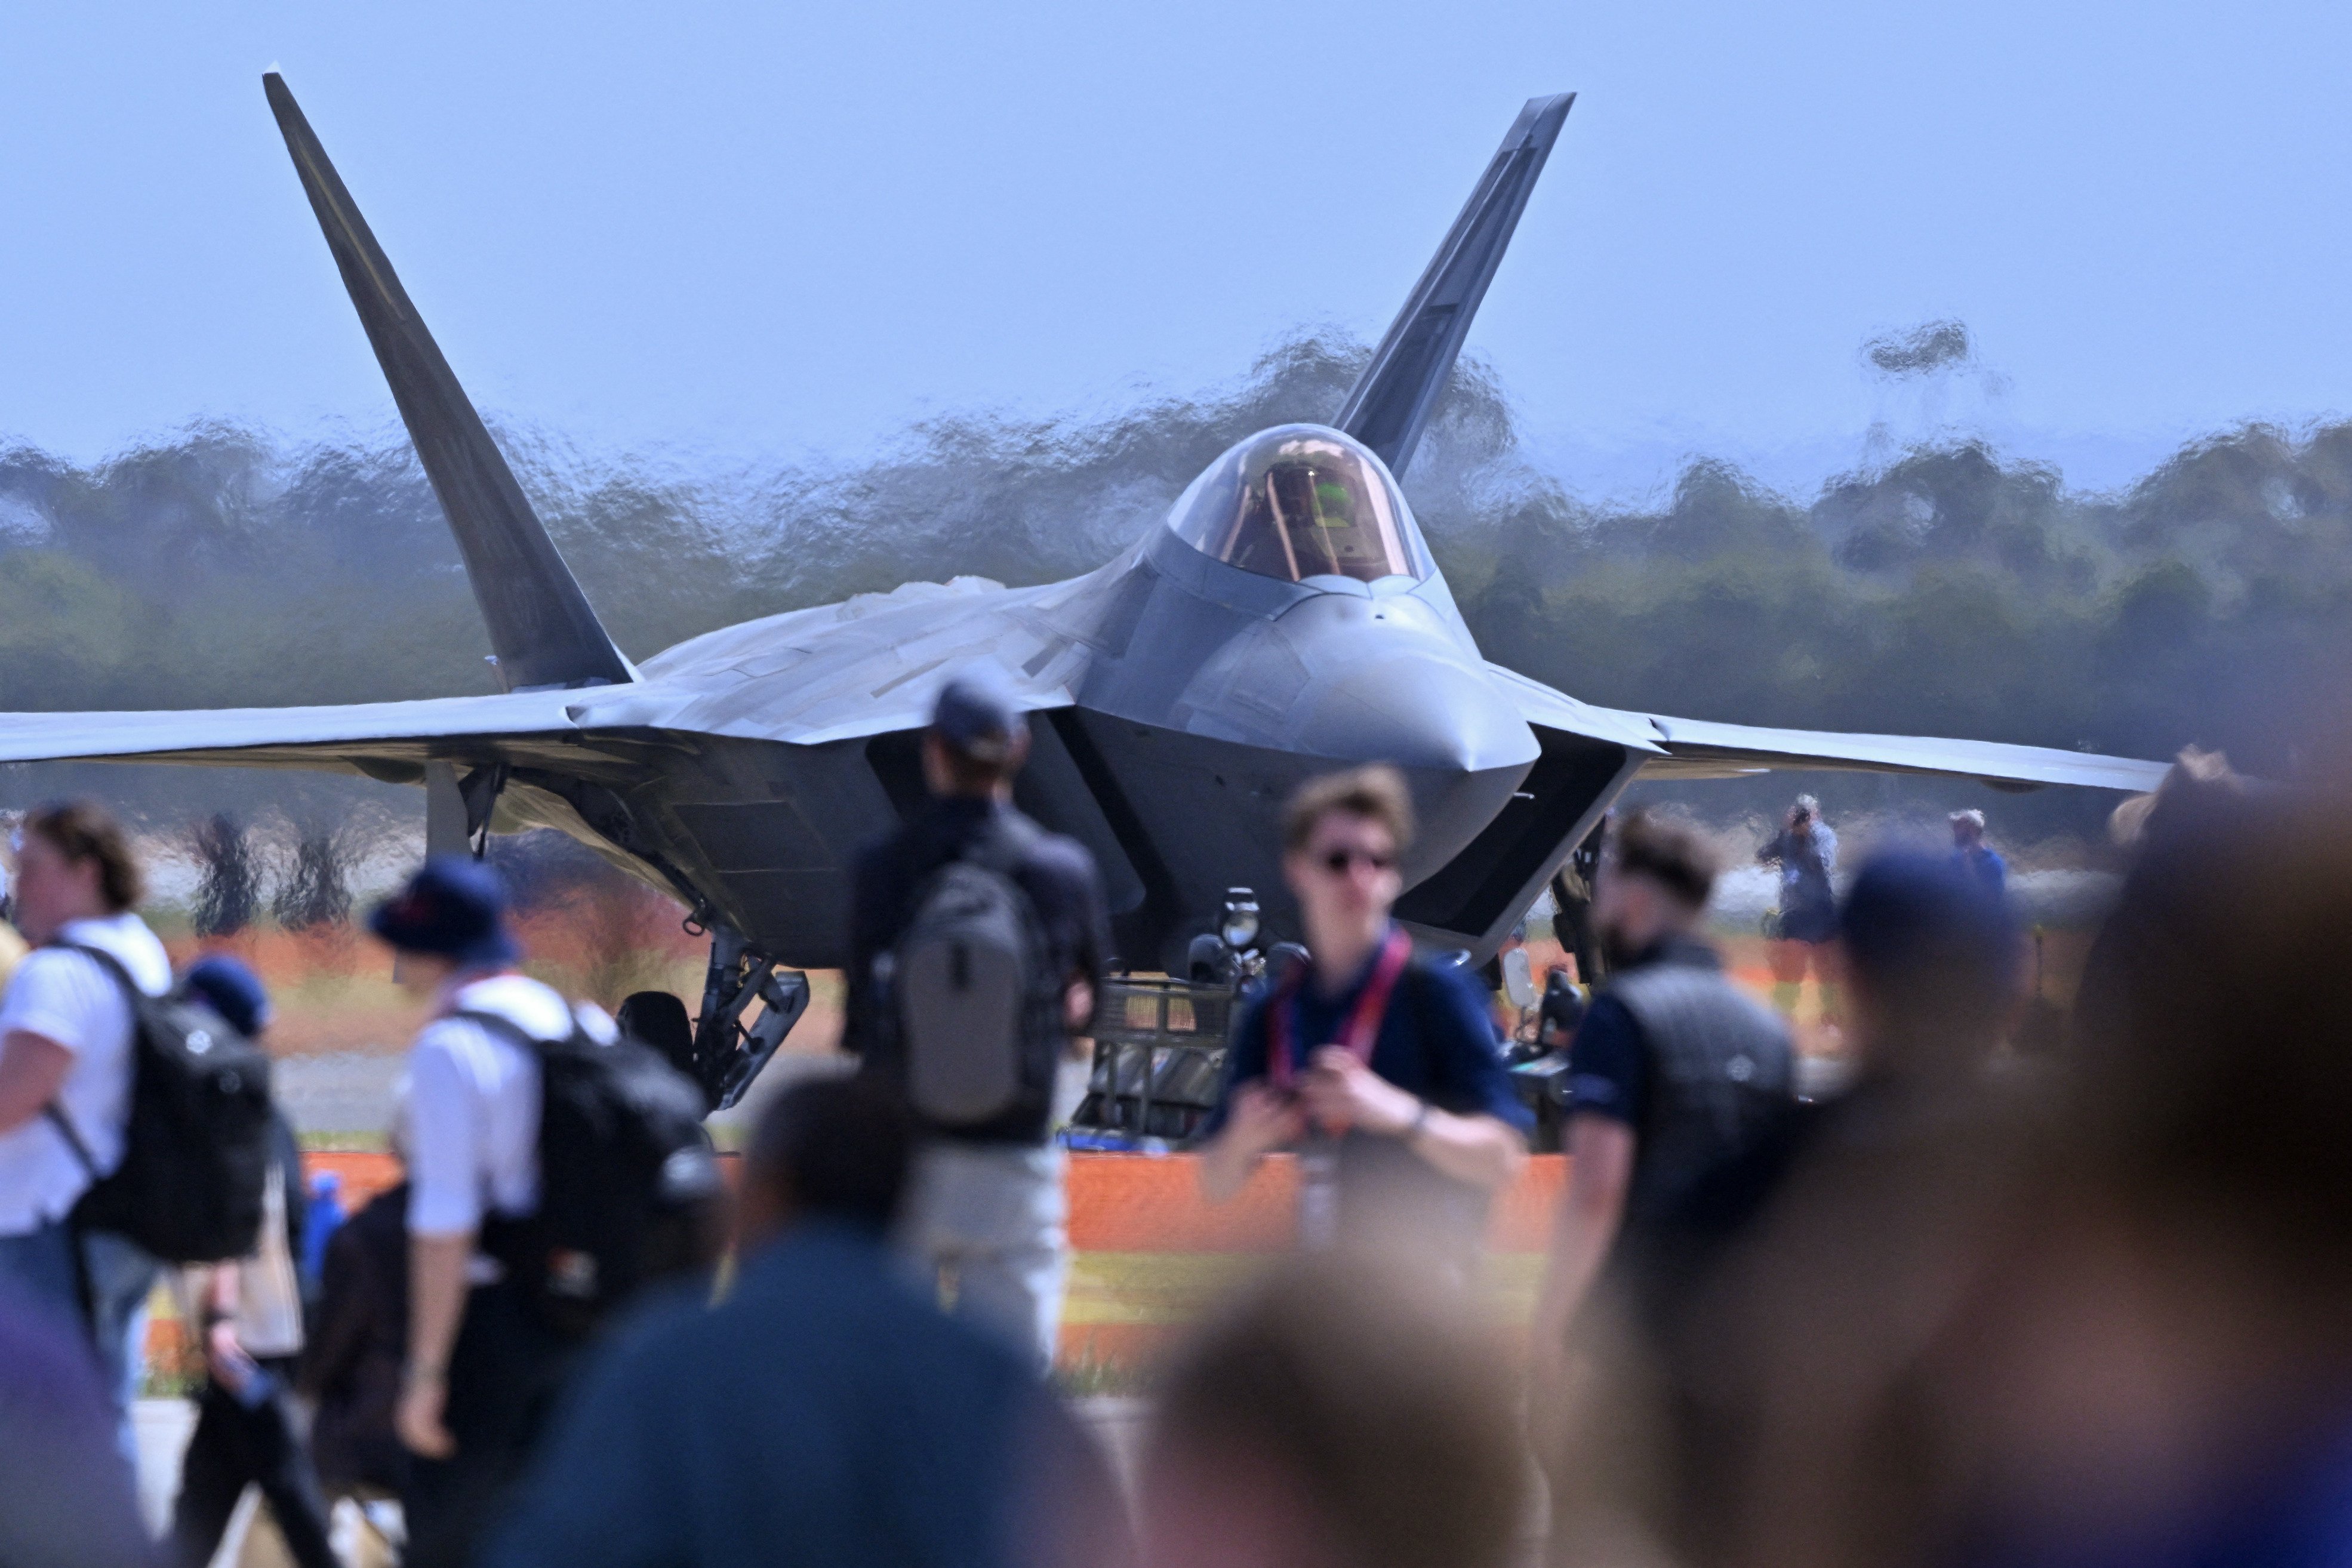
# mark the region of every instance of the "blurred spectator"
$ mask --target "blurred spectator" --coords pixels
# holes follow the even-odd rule
[[[760,1122],[742,1189],[744,1256],[733,1291],[716,1308],[685,1301],[650,1311],[605,1350],[584,1380],[488,1561],[500,1568],[748,1568],[774,1564],[1121,1564],[1130,1554],[1116,1492],[1101,1457],[1019,1354],[995,1337],[942,1315],[928,1293],[911,1287],[886,1241],[907,1185],[913,1127],[894,1096],[864,1079],[804,1082],[782,1092]]]
[[[369,918],[370,929],[400,955],[399,984],[428,1003],[431,1016],[411,1049],[404,1140],[411,1179],[408,1352],[394,1425],[411,1455],[404,1500],[409,1568],[467,1568],[518,1477],[576,1357],[573,1348],[544,1320],[515,1249],[502,1245],[539,1207],[541,1071],[530,1040],[561,1040],[595,1019],[606,1041],[615,1038],[609,1018],[572,1007],[558,993],[516,969],[520,951],[507,925],[505,889],[492,868],[461,855],[436,855]],[[511,1029],[478,1021],[489,1014]]]
[[[27,1298],[13,1281],[0,1281],[0,1562],[11,1568],[149,1568],[153,1552],[137,1507],[131,1469],[117,1445],[115,1418],[82,1337],[48,1305]]]
[[[302,1254],[299,1261],[306,1299],[315,1301],[322,1280],[326,1248],[347,1217],[342,1206],[341,1174],[329,1169],[311,1173],[307,1186],[307,1213]]]
[[[2083,994],[2076,1021],[2078,1085],[2052,1184],[1970,1331],[2011,1336],[1993,1365],[1969,1369],[1988,1456],[1975,1528],[1987,1562],[2336,1563],[2352,1557],[2352,841],[2336,800],[2254,794],[2217,778],[2160,793],[2102,946],[2103,983]]]
[[[317,1323],[301,1368],[301,1390],[315,1405],[310,1448],[322,1487],[330,1496],[355,1495],[367,1499],[399,1493],[406,1484],[407,1453],[394,1427],[407,1342],[408,1185],[404,1182],[374,1197],[336,1231],[323,1260]]]
[[[1538,1437],[1549,1448],[1556,1434],[1597,1431],[1638,1408],[1651,1417],[1641,1429],[1611,1433],[1606,1465],[1571,1441],[1551,1453],[1556,1521],[1563,1531],[1584,1528],[1592,1498],[1618,1510],[1639,1486],[1663,1485],[1668,1501],[1705,1464],[1696,1448],[1703,1436],[1683,1388],[1684,1320],[1725,1249],[1763,1203],[1785,1157],[1794,1110],[1793,1057],[1784,1024],[1733,985],[1696,931],[1717,871],[1710,848],[1690,829],[1639,811],[1615,825],[1600,869],[1593,914],[1611,968],[1571,1045],[1567,1147],[1570,1166],[1531,1332]],[[1639,1485],[1622,1469],[1630,1464],[1644,1471]]]
[[[202,1568],[211,1561],[246,1486],[257,1485],[298,1568],[339,1568],[328,1538],[327,1511],[293,1402],[292,1374],[303,1345],[304,1303],[298,1267],[307,1215],[299,1146],[283,1117],[273,1117],[272,1156],[264,1191],[262,1225],[255,1252],[243,1260],[188,1270],[205,1369],[194,1432],[184,1453],[172,1530],[173,1557],[185,1568]],[[190,967],[183,988],[250,1040],[261,1041],[270,1019],[270,1001],[257,976],[234,956],[214,953]]]
[[[1859,1091],[1934,1091],[1950,1088],[1981,1074],[2018,1000],[2025,951],[1996,883],[1965,860],[1892,852],[1871,860],[1856,877],[1839,913],[1839,939],[1850,988]]]
[[[1571,1046],[1569,1118],[1570,1188],[1563,1200],[1535,1330],[1539,1357],[1556,1353],[1594,1283],[1607,1271],[1654,1307],[1679,1294],[1720,1239],[1751,1210],[1756,1194],[1726,1190],[1723,1175],[1783,1134],[1793,1102],[1793,1060],[1786,1030],[1724,976],[1719,956],[1696,934],[1717,870],[1711,851],[1691,830],[1638,811],[1616,825],[1600,871],[1594,910],[1599,936],[1608,950],[1612,977],[1593,1000]]]
[[[1769,950],[1774,978],[1774,1004],[1784,1016],[1793,1017],[1807,971],[1811,971],[1821,992],[1821,1018],[1825,1024],[1841,1021],[1833,975],[1822,959],[1834,933],[1836,915],[1832,878],[1836,866],[1837,837],[1822,816],[1818,800],[1807,793],[1797,798],[1785,819],[1784,827],[1759,850],[1759,861],[1780,868],[1779,918]]]
[[[933,1277],[951,1309],[1026,1346],[1041,1376],[1053,1365],[1068,1263],[1065,1153],[1053,1138],[1053,1092],[1059,1065],[1090,1021],[1108,938],[1101,882],[1089,852],[1074,840],[1045,831],[1012,805],[1013,783],[1029,755],[1029,727],[1013,694],[983,665],[945,682],[923,739],[922,771],[930,798],[923,815],[861,851],[855,867],[845,1046],[905,1096],[925,1131],[900,1240]],[[977,1098],[950,1117],[941,1101]],[[975,964],[989,972],[971,984]]]
[[[4,990],[9,979],[30,951],[30,947],[11,922],[13,918],[13,899],[8,914],[0,917],[0,990]]]
[[[1671,1546],[1685,1562],[1871,1563],[1919,1560],[1915,1512],[1949,1471],[1939,1427],[1948,1416],[1919,1390],[1920,1343],[1958,1308],[2024,1191],[2024,1141],[2049,1081],[1994,1071],[1995,1051],[2018,998],[2021,946],[2000,898],[1951,857],[1910,853],[1874,858],[1854,879],[1839,915],[1858,1071],[1853,1088],[1808,1119],[1798,1158],[1766,1215],[1720,1271],[1685,1333],[1680,1394],[1712,1446],[1705,1472],[1674,1479],[1683,1490],[1654,1500],[1653,1516],[1673,1521]]]
[[[123,1236],[77,1227],[69,1217],[93,1179],[121,1163],[131,1098],[135,1021],[130,1002],[113,971],[79,946],[104,952],[142,991],[160,997],[172,988],[171,964],[160,941],[133,911],[143,892],[142,875],[120,827],[93,802],[69,801],[39,807],[26,816],[16,837],[14,905],[21,930],[37,947],[17,968],[0,1004],[0,1274],[47,1311],[87,1325],[117,1410],[126,1410],[137,1375],[146,1300],[159,1269],[153,1259]]]
[[[1139,1514],[1146,1568],[1500,1568],[1524,1553],[1528,1466],[1516,1413],[1516,1382],[1458,1296],[1433,1291],[1425,1276],[1380,1268],[1359,1254],[1321,1253],[1285,1263],[1201,1332],[1165,1378],[1154,1413],[1139,1479]]]
[[[1948,818],[1953,840],[1953,861],[1997,897],[2006,895],[2006,861],[1986,842],[1986,820],[1981,810],[1972,809],[1952,812]]]
[[[1979,1095],[1995,1114],[1913,1118],[1898,1160],[1860,1164],[1871,1145],[1852,1138],[1835,1174],[1825,1161],[1757,1247],[1759,1286],[1726,1302],[1741,1319],[1773,1323],[1762,1344],[1775,1355],[1757,1433],[1742,1559],[1754,1563],[1825,1565],[1929,1561],[2054,1565],[2317,1564],[2352,1558],[2352,843],[2336,803],[2195,786],[2159,792],[2102,946],[2101,982],[2082,994],[2065,1098],[2042,1117],[2030,1100]]]
[[[2234,771],[2224,753],[2191,746],[2182,748],[2156,790],[2127,798],[2109,814],[2109,837],[2119,849],[2137,852],[2147,834],[2149,823],[2162,806],[2167,821],[2176,825],[2199,814],[2200,803],[2224,803],[2247,790],[2250,781]]]
[[[1517,1099],[1495,1038],[1487,998],[1460,967],[1416,961],[1410,938],[1390,917],[1402,883],[1398,859],[1412,835],[1409,795],[1393,769],[1372,768],[1318,779],[1302,787],[1286,812],[1285,878],[1298,899],[1312,966],[1294,968],[1234,1030],[1221,1102],[1209,1121],[1199,1168],[1202,1190],[1213,1203],[1234,1197],[1265,1154],[1302,1141],[1300,1234],[1310,1247],[1339,1240],[1435,1249],[1466,1266],[1482,1235],[1489,1197],[1524,1166],[1528,1116]]]

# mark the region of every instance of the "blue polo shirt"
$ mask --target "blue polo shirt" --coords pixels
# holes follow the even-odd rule
[[[1400,976],[1374,1039],[1369,1064],[1378,1076],[1453,1114],[1488,1114],[1526,1134],[1533,1121],[1514,1092],[1490,1020],[1487,998],[1464,968],[1426,964],[1416,957]],[[1470,1240],[1478,1236],[1490,1195],[1442,1175],[1396,1138],[1350,1132],[1339,1142],[1338,1153],[1339,1221],[1342,1231],[1375,1212],[1392,1219],[1400,1205],[1432,1222],[1471,1225]],[[1303,1071],[1315,1051],[1338,1040],[1370,977],[1378,948],[1336,995],[1323,993],[1312,977],[1288,999],[1293,1067]],[[1271,993],[1243,1014],[1231,1038],[1221,1099],[1203,1132],[1208,1136],[1221,1131],[1235,1088],[1267,1076],[1269,1009],[1285,1003],[1278,993]]]

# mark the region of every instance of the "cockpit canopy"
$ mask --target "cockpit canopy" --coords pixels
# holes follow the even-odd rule
[[[1426,549],[1391,476],[1369,450],[1338,430],[1296,423],[1262,432],[1229,449],[1187,488],[1171,511],[1169,525],[1180,538],[1213,558],[1251,571],[1290,581],[1338,575],[1368,582],[1391,577],[1427,578],[1431,570]]]

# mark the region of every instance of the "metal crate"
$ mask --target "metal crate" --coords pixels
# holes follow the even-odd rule
[[[1193,1140],[1216,1102],[1235,998],[1232,988],[1161,977],[1112,977],[1103,983],[1095,1031],[1096,1050],[1088,1092],[1070,1121],[1073,1128],[1139,1140],[1153,1138],[1179,1147]]]

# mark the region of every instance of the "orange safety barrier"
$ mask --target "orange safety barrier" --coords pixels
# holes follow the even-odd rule
[[[1295,1228],[1297,1174],[1292,1156],[1271,1156],[1234,1202],[1211,1207],[1199,1197],[1194,1155],[1072,1155],[1068,1180],[1070,1245],[1076,1251],[1264,1253],[1288,1247]],[[1497,1253],[1542,1251],[1555,1207],[1565,1182],[1565,1157],[1540,1155],[1531,1159],[1520,1180],[1497,1198],[1489,1227],[1487,1247]],[[402,1178],[398,1156],[379,1152],[310,1151],[303,1155],[306,1172],[332,1171],[341,1177],[342,1206],[351,1213]],[[739,1161],[730,1156],[723,1163],[732,1179]]]
[[[1211,1207],[1198,1194],[1195,1156],[1075,1154],[1068,1174],[1069,1239],[1075,1255],[1059,1360],[1066,1374],[1108,1386],[1125,1386],[1223,1292],[1294,1240],[1297,1173],[1292,1156],[1270,1157],[1232,1204]],[[1532,1158],[1523,1176],[1495,1203],[1486,1237],[1496,1286],[1507,1293],[1527,1296],[1567,1174],[1563,1156]],[[305,1154],[309,1171],[332,1170],[341,1177],[343,1204],[350,1211],[401,1180],[400,1162],[390,1154],[322,1151]],[[729,1156],[722,1163],[733,1180],[740,1162]]]
[[[1199,1196],[1194,1155],[1154,1157],[1113,1154],[1081,1154],[1071,1156],[1068,1180],[1070,1243],[1078,1252],[1258,1253],[1282,1250],[1294,1239],[1297,1178],[1294,1156],[1276,1155],[1265,1160],[1244,1191],[1230,1204],[1213,1207]],[[1495,1205],[1486,1238],[1490,1251],[1538,1252],[1546,1247],[1553,1210],[1565,1182],[1565,1158],[1550,1155],[1533,1157],[1522,1176]]]
[[[305,1151],[303,1160],[306,1176],[330,1171],[339,1176],[341,1183],[340,1204],[347,1214],[355,1213],[376,1195],[397,1185],[404,1177],[402,1163],[396,1155],[383,1152]]]

